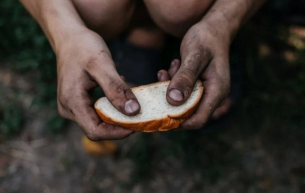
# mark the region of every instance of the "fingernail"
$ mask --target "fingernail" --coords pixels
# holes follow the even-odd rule
[[[171,63],[171,67],[173,68],[176,64],[177,63],[176,60],[173,60]]]
[[[160,73],[159,71],[157,75],[158,76],[158,80],[160,80],[162,75],[161,71]]]
[[[183,96],[182,92],[177,89],[172,89],[171,91],[170,89],[169,96],[170,98],[176,101],[182,101],[184,97]]]
[[[124,107],[126,112],[131,114],[132,113],[133,113],[139,110],[140,107],[138,103],[134,100],[131,99],[126,102]]]

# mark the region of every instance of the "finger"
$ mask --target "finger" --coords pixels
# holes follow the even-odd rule
[[[72,112],[67,111],[64,106],[62,102],[58,99],[57,102],[57,106],[59,115],[64,118],[67,119],[74,121],[74,116],[70,113]]]
[[[93,108],[89,106],[85,106],[87,107],[84,107],[84,113],[80,113],[77,116],[76,122],[80,125],[83,130],[83,131],[88,138],[93,141],[104,140],[122,139],[127,137],[133,133],[133,131],[128,129],[126,129],[116,125],[113,125],[102,122],[98,116],[96,114]]]
[[[230,109],[232,105],[232,100],[227,97],[224,101],[223,104],[222,104],[217,108],[216,109],[212,115],[213,120],[214,119],[218,119],[226,114],[227,114]]]
[[[174,59],[171,63],[171,65],[168,71],[164,70],[160,70],[158,73],[158,80],[160,81],[164,81],[171,80],[171,78],[175,75],[178,70],[180,66],[180,60],[176,59]]]
[[[174,59],[171,63],[171,65],[168,71],[171,79],[172,79],[179,69],[180,67],[180,63],[181,65],[180,60],[176,59]]]
[[[206,66],[207,66],[211,59],[211,54],[208,54],[208,52],[204,52],[199,49],[187,54],[186,56],[182,55],[182,62],[181,66],[177,72],[172,78],[167,90],[167,101],[171,104],[175,106],[182,105],[189,97],[193,90],[194,86],[200,75]]]
[[[124,81],[126,81],[125,77],[121,75],[120,74],[120,78]]]
[[[200,103],[198,107],[191,117],[186,120],[181,126],[182,128],[189,129],[199,129],[203,127],[207,122],[210,117],[215,110],[221,103],[229,93],[230,87],[230,79],[229,75],[225,74],[223,74],[223,76],[218,75],[215,73],[210,73],[208,72],[206,73],[213,74],[213,78],[207,80],[203,82],[203,85],[205,89]],[[211,69],[206,69],[209,70]]]
[[[157,75],[158,77],[158,81],[165,81],[170,80],[170,76],[168,72],[165,70],[160,70]]]
[[[58,109],[59,114],[63,117],[67,119],[75,121],[75,115],[73,109],[74,106],[75,108],[75,100],[77,100],[76,104],[80,103],[78,102],[79,98],[83,98],[88,101],[89,101],[90,104],[91,99],[89,94],[87,92],[96,87],[97,87],[97,83],[93,80],[91,78],[93,77],[88,77],[87,74],[80,72],[80,74],[76,68],[74,72],[68,76],[63,76],[61,73],[58,77],[57,103]],[[82,93],[82,90],[85,90],[87,94],[83,97],[81,93]],[[75,82],[75,79],[77,79],[77,82]]]
[[[85,91],[77,97],[76,98],[73,103],[70,103],[70,110],[73,114],[74,119],[82,129],[85,134],[89,139],[93,141],[104,140],[109,139],[107,140],[116,139],[121,139],[125,138],[133,133],[133,131],[114,125],[104,123],[98,116],[96,112],[92,107],[92,103],[89,99],[88,95]]]
[[[212,114],[222,99],[221,94],[219,90],[216,89],[219,87],[210,88],[214,85],[210,85],[208,89],[206,84],[204,84],[205,90],[203,96],[203,101],[201,102],[196,110],[193,115],[184,122],[181,126],[182,128],[187,129],[198,129],[203,127],[207,122],[209,118]]]
[[[140,106],[135,96],[126,83],[122,79],[118,74],[112,61],[108,60],[103,63],[107,63],[107,65],[98,64],[97,62],[93,61],[91,65],[87,70],[94,79],[102,88],[107,98],[114,107],[121,112],[126,115],[130,116],[138,114],[140,111]]]

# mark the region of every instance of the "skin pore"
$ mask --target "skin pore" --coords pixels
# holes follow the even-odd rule
[[[58,110],[62,116],[77,122],[90,140],[119,139],[129,136],[133,132],[118,126],[102,123],[92,106],[88,91],[97,86],[101,87],[109,101],[121,112],[130,116],[137,114],[141,108],[133,94],[126,83],[117,72],[109,50],[104,40],[116,36],[128,28],[135,18],[139,1],[131,0],[30,0],[20,0],[40,25],[48,38],[57,57],[58,87]],[[226,97],[230,90],[229,47],[237,31],[246,20],[263,4],[264,0],[208,0],[204,1],[198,0],[144,0],[148,14],[157,27],[162,31],[182,38],[182,43],[180,48],[181,60],[173,60],[170,70],[163,70],[158,73],[158,77],[171,80],[166,96],[169,103],[173,105],[181,105],[187,100],[197,79],[202,79],[205,89],[204,95],[198,108],[191,117],[182,124],[182,129],[198,129],[204,126],[214,111]]]

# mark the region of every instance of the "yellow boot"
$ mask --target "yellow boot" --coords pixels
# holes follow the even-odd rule
[[[117,152],[118,148],[116,144],[112,141],[107,140],[103,141],[93,141],[89,140],[86,136],[83,136],[82,141],[83,147],[85,151],[89,154],[93,156],[106,156],[113,155]]]

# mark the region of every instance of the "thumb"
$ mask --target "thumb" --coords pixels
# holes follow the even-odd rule
[[[106,96],[109,101],[117,110],[126,115],[130,116],[138,114],[140,111],[140,107],[139,103],[137,99],[129,87],[126,83],[120,76],[117,72],[114,66],[115,65],[108,65],[103,67],[104,68],[99,71],[98,69],[93,71],[89,72],[91,75],[95,80],[102,88]]]
[[[167,95],[166,97],[168,102],[172,105],[177,106],[181,105],[188,99],[192,92],[195,84],[202,72],[208,64],[210,62],[210,58],[208,55],[202,54],[200,50],[196,51],[194,51],[190,53],[185,54],[182,54],[182,61],[181,66],[177,72],[172,78],[167,90]]]

